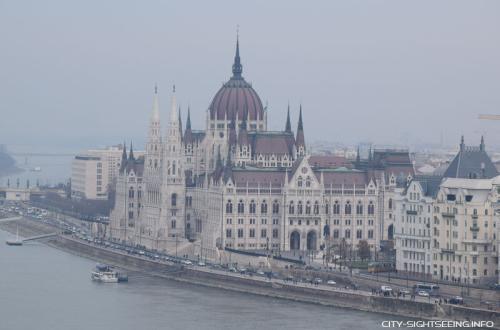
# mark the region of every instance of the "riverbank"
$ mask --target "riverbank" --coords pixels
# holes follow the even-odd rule
[[[161,278],[238,292],[329,306],[348,308],[364,311],[381,313],[406,317],[413,319],[417,318],[429,320],[461,320],[494,321],[497,328],[500,324],[500,313],[492,311],[449,305],[443,305],[375,296],[367,292],[326,288],[320,288],[304,284],[300,285],[268,280],[260,277],[251,277],[203,268],[190,268],[182,267],[177,264],[162,263],[93,245],[70,237],[62,236],[46,241],[49,245],[70,253],[102,262],[105,262],[130,271],[142,271]],[[18,227],[21,236],[31,236],[54,232],[54,228],[40,222],[25,219],[24,220],[0,223],[0,228],[12,232]]]

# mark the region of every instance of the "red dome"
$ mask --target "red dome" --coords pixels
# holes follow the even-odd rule
[[[229,81],[218,91],[213,99],[209,108],[210,112],[210,119],[215,120],[230,120],[234,119],[243,120],[245,113],[249,114],[247,120],[264,120],[264,112],[262,103],[258,95],[249,83],[246,82],[242,76],[242,65],[240,61],[239,50],[239,40],[237,40],[236,49],[236,53],[232,69],[233,75]]]
[[[230,120],[234,118],[243,119],[245,112],[248,112],[248,120],[263,120],[264,116],[263,105],[258,95],[251,85],[242,78],[237,79],[233,76],[228,82],[224,84],[222,88],[218,91],[213,99],[209,108],[210,112],[210,119],[224,120],[225,119]]]

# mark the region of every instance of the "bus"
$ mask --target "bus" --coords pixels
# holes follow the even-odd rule
[[[428,292],[430,296],[439,296],[439,285],[421,283],[417,283],[417,284],[413,286],[414,292],[416,294],[418,294],[419,291],[423,291]]]
[[[368,265],[367,271],[370,273],[389,272],[395,271],[394,262],[390,261],[378,261],[376,262],[370,262]]]

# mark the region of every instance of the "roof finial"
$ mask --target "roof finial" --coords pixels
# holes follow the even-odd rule
[[[173,84],[173,93],[175,93],[175,84]]]
[[[157,82],[156,84],[155,82],[154,93],[157,94],[158,90]]]
[[[288,103],[287,117],[286,122],[285,131],[290,133],[291,131],[290,113],[290,104]]]
[[[242,67],[240,59],[239,48],[239,26],[238,24],[237,31],[237,35],[236,52],[234,60],[233,67],[232,65],[233,78],[240,79],[241,77],[242,71]]]
[[[483,151],[485,150],[485,146],[484,137],[483,134],[481,137],[480,150]]]

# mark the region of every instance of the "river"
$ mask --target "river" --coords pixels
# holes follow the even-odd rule
[[[122,330],[177,329],[368,329],[380,328],[381,321],[399,319],[392,316],[301,303],[218,290],[161,279],[140,273],[129,273],[129,282],[121,284],[101,284],[90,281],[90,271],[95,265],[94,261],[79,257],[36,242],[28,243],[20,247],[7,246],[4,242],[10,235],[0,230],[0,330],[34,329],[43,330],[83,330],[118,329]]]

